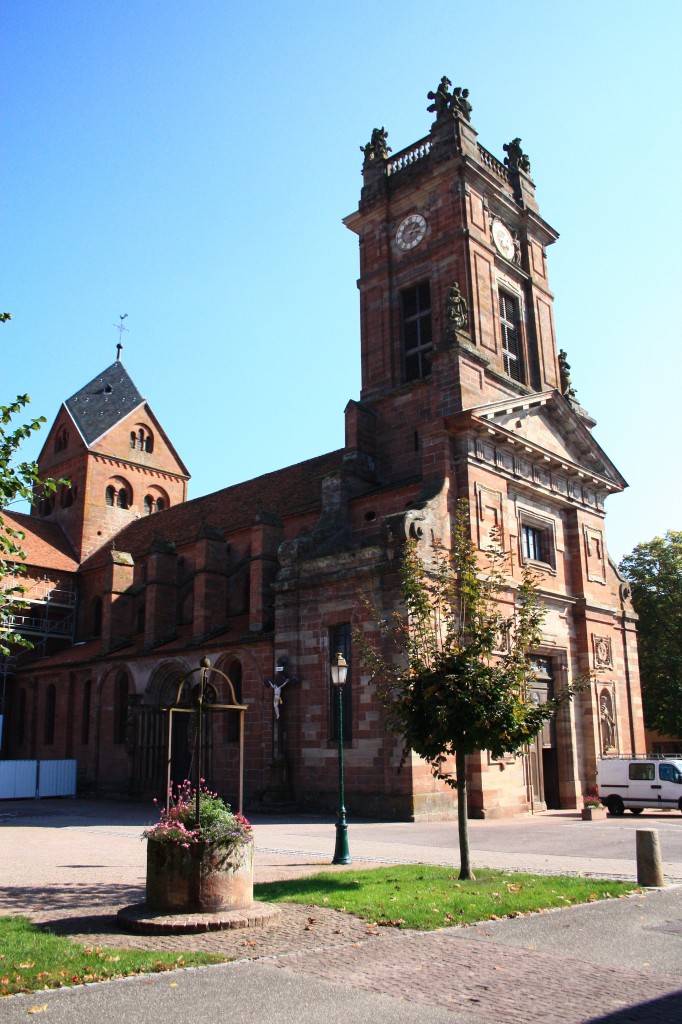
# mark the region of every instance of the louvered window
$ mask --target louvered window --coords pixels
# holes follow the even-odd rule
[[[502,346],[505,372],[515,380],[521,382],[523,377],[520,354],[519,336],[518,325],[519,321],[517,300],[505,292],[499,292],[500,318],[502,337]]]
[[[404,360],[404,377],[407,382],[427,377],[431,372],[432,327],[430,293],[429,283],[425,282],[401,293],[402,311],[402,329]]]

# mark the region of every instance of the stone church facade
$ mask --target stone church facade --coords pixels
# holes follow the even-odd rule
[[[353,649],[352,630],[374,630],[357,595],[363,591],[388,613],[397,607],[397,565],[402,544],[411,536],[422,546],[449,535],[457,499],[469,500],[471,535],[482,551],[495,528],[512,554],[515,583],[525,562],[537,568],[547,612],[533,690],[542,701],[573,679],[591,672],[591,683],[547,725],[530,749],[495,761],[484,751],[468,761],[471,814],[485,817],[547,807],[575,807],[594,780],[596,758],[604,752],[644,752],[634,615],[627,588],[608,556],[604,534],[605,498],[627,484],[590,433],[594,422],[578,403],[555,338],[546,253],[558,234],[540,215],[528,159],[515,138],[501,162],[478,143],[467,93],[444,80],[429,97],[435,118],[427,137],[392,156],[384,129],[376,129],[365,148],[360,206],[344,222],[359,238],[362,390],[345,408],[345,448],[197,499],[187,500],[188,471],[119,359],[62,405],[39,458],[40,472],[73,483],[25,515],[6,516],[26,532],[30,605],[16,625],[36,641],[35,651],[6,664],[3,757],[74,757],[83,792],[163,795],[168,715],[183,680],[204,656],[229,676],[243,705],[245,811],[267,806],[333,807],[336,799],[338,733],[329,669],[330,655],[341,649],[350,663],[343,717],[348,812],[400,819],[451,815],[455,796],[435,781],[416,755],[398,772],[400,741],[386,734],[374,688]],[[240,733],[234,713],[212,716],[205,743],[206,775],[230,798],[236,792]],[[192,716],[187,714],[174,724],[172,776],[178,781],[192,766]]]

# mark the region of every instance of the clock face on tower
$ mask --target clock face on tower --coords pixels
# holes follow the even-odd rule
[[[515,253],[515,247],[514,240],[509,230],[502,221],[495,219],[492,225],[492,236],[495,246],[500,254],[507,260],[513,260]]]
[[[413,214],[404,219],[398,227],[395,238],[399,248],[405,251],[415,248],[423,239],[426,233],[427,224],[423,216],[417,214]]]

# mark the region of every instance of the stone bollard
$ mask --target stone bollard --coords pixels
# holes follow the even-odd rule
[[[646,887],[664,887],[664,882],[658,835],[658,830],[643,830],[637,829],[636,836],[637,883]]]

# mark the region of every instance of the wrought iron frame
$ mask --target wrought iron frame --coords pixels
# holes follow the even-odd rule
[[[203,716],[205,711],[216,712],[224,712],[235,711],[239,712],[239,764],[238,813],[243,813],[244,726],[244,714],[248,709],[247,705],[237,703],[233,684],[225,672],[211,667],[209,659],[204,656],[199,667],[184,675],[178,682],[175,700],[170,706],[160,708],[161,713],[167,713],[166,809],[166,813],[170,811],[172,750],[173,742],[173,714],[197,714],[197,722],[194,752],[196,767],[195,789],[196,793],[196,824],[200,819],[200,781],[203,777],[202,767],[203,745]],[[205,698],[207,685],[211,674],[219,675],[227,685],[233,703],[208,703]],[[200,675],[197,697],[189,707],[183,707],[179,704],[182,690],[188,680],[198,672]]]

